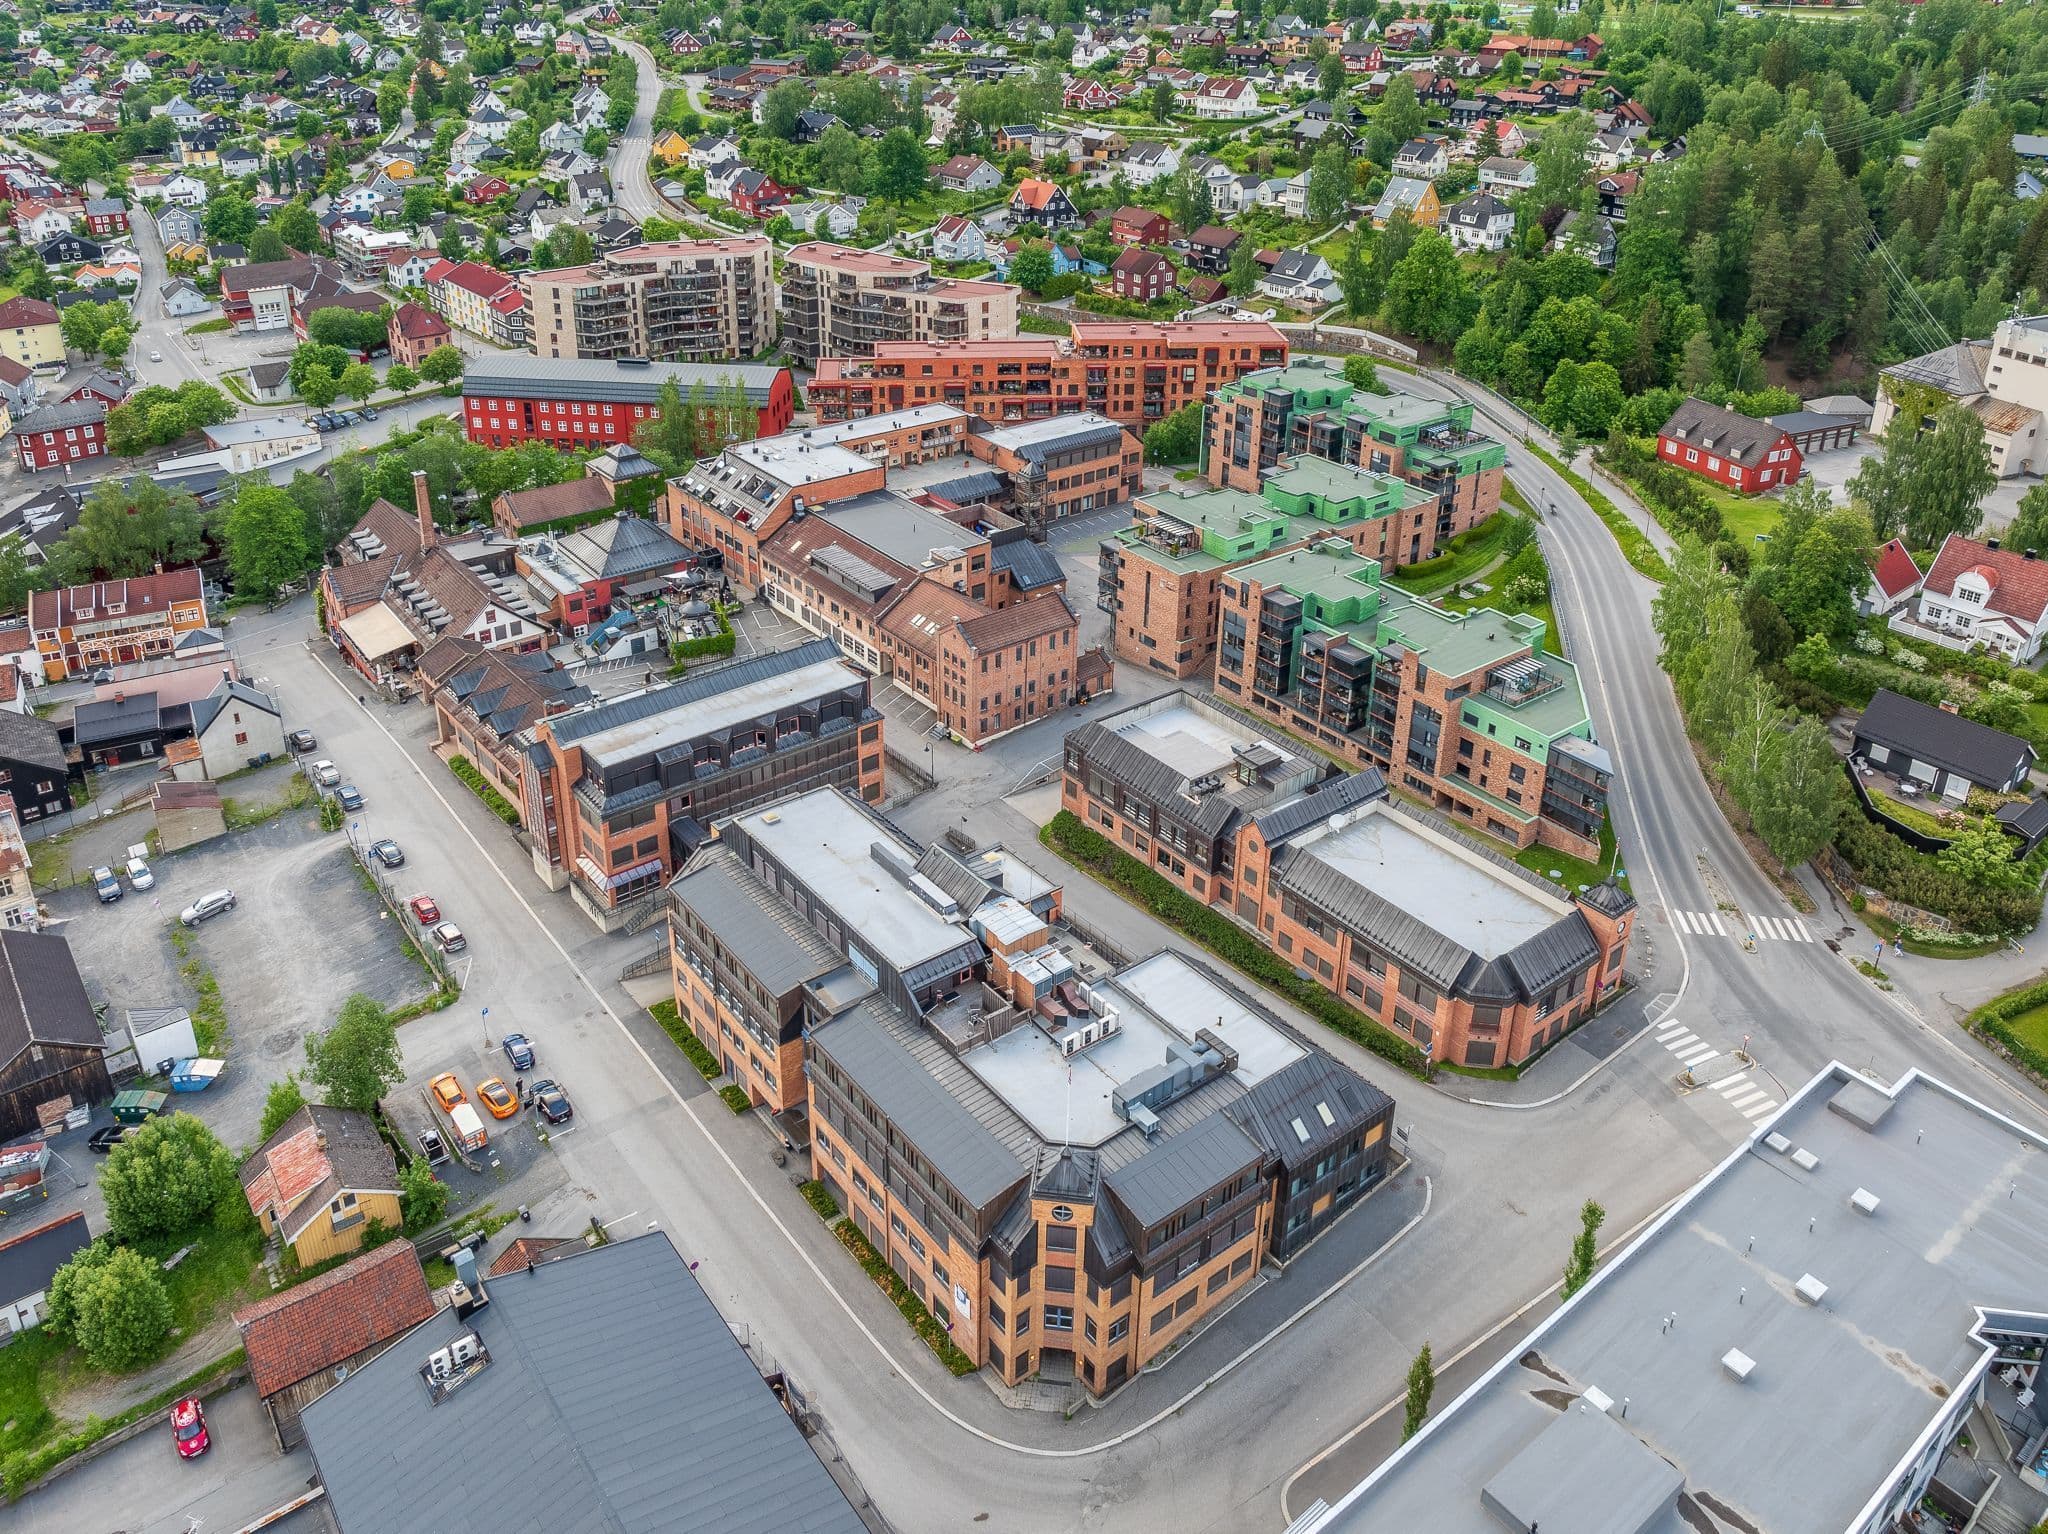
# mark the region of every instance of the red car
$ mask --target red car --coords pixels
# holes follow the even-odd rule
[[[423,925],[432,925],[441,919],[438,905],[430,895],[421,894],[410,898],[409,908],[416,921]]]
[[[179,1400],[171,1410],[170,1420],[178,1455],[184,1458],[193,1458],[205,1453],[210,1446],[210,1439],[201,1403],[198,1397],[194,1396]]]

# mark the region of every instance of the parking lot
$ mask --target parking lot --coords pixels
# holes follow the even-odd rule
[[[435,1019],[441,1026],[422,1026],[424,1019],[408,1024],[400,1033],[408,1080],[385,1099],[385,1110],[409,1146],[419,1146],[421,1131],[432,1128],[450,1148],[450,1159],[434,1169],[451,1190],[450,1213],[458,1216],[487,1203],[508,1214],[521,1205],[537,1205],[566,1181],[547,1145],[576,1129],[575,1119],[559,1125],[542,1125],[536,1112],[525,1106],[506,1120],[492,1117],[476,1090],[484,1080],[497,1076],[514,1090],[519,1077],[501,1047],[503,1031],[492,1027],[487,1039],[481,1009],[460,1004]],[[462,1159],[454,1154],[451,1121],[432,1101],[428,1083],[444,1072],[453,1073],[487,1131],[488,1145]],[[529,1086],[552,1075],[548,1052],[535,1040],[536,1066],[524,1075]],[[564,1081],[563,1085],[574,1104],[574,1083]],[[538,1134],[544,1127],[550,1138],[544,1144]]]
[[[389,1007],[413,999],[428,987],[421,965],[401,951],[386,910],[364,886],[342,835],[322,832],[307,809],[154,861],[155,887],[102,906],[90,886],[55,891],[47,901],[72,947],[89,993],[117,1029],[128,1009],[193,1004],[197,997],[180,966],[198,960],[210,968],[218,984],[228,1024],[227,1068],[213,1088],[180,1101],[210,1123],[229,1147],[252,1145],[269,1083],[303,1064],[305,1035],[332,1022],[343,1000],[359,990]],[[188,954],[180,956],[174,939],[178,911],[201,894],[221,887],[236,891],[237,908],[187,932]]]

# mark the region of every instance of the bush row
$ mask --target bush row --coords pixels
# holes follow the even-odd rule
[[[841,1210],[836,1200],[821,1181],[809,1180],[800,1185],[802,1195],[820,1217],[829,1223],[839,1217]]]
[[[852,1220],[847,1217],[833,1226],[834,1232],[876,1284],[886,1292],[917,1334],[954,1375],[962,1376],[976,1372],[979,1366],[954,1343],[944,1327],[900,1278]]]
[[[450,757],[449,766],[454,775],[477,795],[491,812],[507,825],[515,828],[521,825],[520,814],[465,756],[458,754]]]
[[[1255,980],[1286,997],[1328,1027],[1415,1075],[1427,1078],[1428,1062],[1414,1044],[1350,1007],[1311,978],[1304,977],[1254,937],[1121,850],[1064,809],[1041,832],[1044,843],[1145,907],[1151,914],[1187,935]]]
[[[678,662],[711,657],[728,657],[736,651],[736,640],[731,623],[721,608],[717,613],[718,634],[676,642],[671,647],[672,656]]]
[[[705,1079],[711,1080],[723,1073],[718,1060],[682,1019],[674,1000],[665,1000],[648,1009],[664,1031]]]
[[[1529,449],[1564,479],[1590,506],[1614,536],[1626,559],[1641,575],[1660,584],[1669,577],[1669,566],[1641,530],[1600,491],[1550,453],[1531,442]]]
[[[2029,931],[2039,919],[2042,901],[2038,880],[2038,857],[2028,860],[2031,877],[2022,884],[2003,887],[1963,878],[1943,865],[1938,858],[1918,852],[1864,817],[1851,797],[1842,798],[1834,846],[1859,880],[1889,897],[1943,915],[1967,932],[2003,936]]]
[[[736,1116],[750,1112],[753,1106],[752,1099],[745,1088],[736,1084],[730,1084],[719,1089],[719,1096]]]
[[[2048,1053],[2022,1038],[2007,1025],[2012,1019],[2030,1010],[2048,1003],[2048,981],[2041,981],[1994,999],[1969,1015],[1966,1023],[1972,1030],[1995,1040],[2020,1064],[2037,1075],[2048,1079]]]

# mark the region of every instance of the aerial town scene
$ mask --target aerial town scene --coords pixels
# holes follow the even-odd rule
[[[1158,0],[632,0],[533,9],[491,0],[0,0],[0,838],[0,1530],[130,1534],[2048,1534],[2048,19],[1992,0]]]

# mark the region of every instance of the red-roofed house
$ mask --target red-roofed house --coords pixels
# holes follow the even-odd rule
[[[1052,182],[1037,178],[1024,178],[1013,193],[1010,207],[1021,219],[1053,228],[1063,228],[1079,222],[1079,215],[1064,189]]]
[[[235,1313],[234,1321],[242,1337],[252,1381],[270,1417],[281,1450],[288,1452],[303,1441],[300,1412],[354,1370],[378,1356],[405,1332],[434,1315],[437,1306],[411,1243],[391,1241],[326,1273]]]
[[[1175,268],[1169,260],[1153,251],[1135,248],[1124,251],[1111,266],[1111,287],[1118,296],[1140,302],[1147,302],[1163,297],[1174,289],[1176,277]]]
[[[1952,535],[1945,540],[1919,594],[1917,622],[1939,633],[1985,646],[2020,664],[2031,662],[2041,651],[2044,636],[2048,636],[2048,563],[2030,552],[2000,548],[1994,543]]]
[[[454,327],[485,338],[497,339],[498,330],[493,325],[493,309],[510,294],[515,303],[524,305],[517,279],[479,262],[452,262],[444,259],[429,267],[422,280],[432,307]],[[523,341],[524,324],[519,327]]]
[[[501,177],[486,173],[477,175],[465,184],[462,195],[467,202],[479,206],[487,205],[510,191],[510,184]]]
[[[367,1115],[322,1104],[309,1104],[297,1110],[241,1167],[239,1177],[245,1195],[265,1234],[292,1248],[301,1264],[307,1266],[359,1249],[366,1224],[374,1218],[395,1231],[403,1224],[395,1159]]]
[[[1870,583],[1857,602],[1858,614],[1887,616],[1917,595],[1923,587],[1925,576],[1900,540],[1895,538],[1881,548],[1873,562]]]
[[[1118,97],[1098,77],[1084,76],[1067,83],[1063,93],[1063,105],[1067,111],[1085,111],[1108,110],[1118,105]]]
[[[441,316],[413,302],[401,302],[392,312],[388,326],[388,337],[392,362],[416,368],[427,354],[452,339],[452,330]]]

